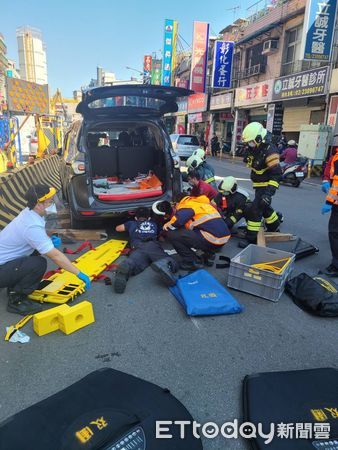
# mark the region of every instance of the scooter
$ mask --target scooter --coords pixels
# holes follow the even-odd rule
[[[308,158],[303,157],[299,157],[295,163],[285,165],[281,163],[282,171],[282,176],[281,183],[293,185],[291,186],[295,187],[299,187],[302,181],[306,178],[308,171]]]

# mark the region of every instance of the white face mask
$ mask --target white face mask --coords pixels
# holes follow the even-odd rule
[[[251,148],[255,148],[256,146],[256,142],[254,141],[250,141],[249,143],[248,141],[248,146]]]
[[[57,212],[57,211],[55,203],[52,204],[48,207],[45,209],[45,214],[47,215],[52,214],[56,214]]]

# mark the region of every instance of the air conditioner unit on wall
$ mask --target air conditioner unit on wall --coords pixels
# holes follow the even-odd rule
[[[262,54],[264,55],[268,55],[273,53],[277,51],[278,49],[278,39],[270,39],[272,40],[268,40],[263,43],[263,47]]]

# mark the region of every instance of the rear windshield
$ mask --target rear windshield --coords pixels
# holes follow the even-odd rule
[[[180,136],[178,140],[178,144],[183,145],[193,145],[198,146],[199,144],[198,140],[196,136]]]
[[[93,109],[98,108],[106,108],[123,107],[125,106],[129,107],[146,108],[158,110],[167,102],[161,99],[145,97],[137,96],[117,96],[101,99],[95,100],[87,105],[88,107]]]

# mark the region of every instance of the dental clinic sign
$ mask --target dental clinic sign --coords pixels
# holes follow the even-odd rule
[[[302,43],[302,50],[301,54],[304,55],[304,60],[329,61],[331,53],[335,27],[337,8],[337,0],[308,0],[304,25],[304,29]]]
[[[273,86],[272,97],[272,102],[286,100],[304,97],[311,97],[321,95],[325,95],[327,91],[328,66],[325,67],[314,69],[275,79]]]

